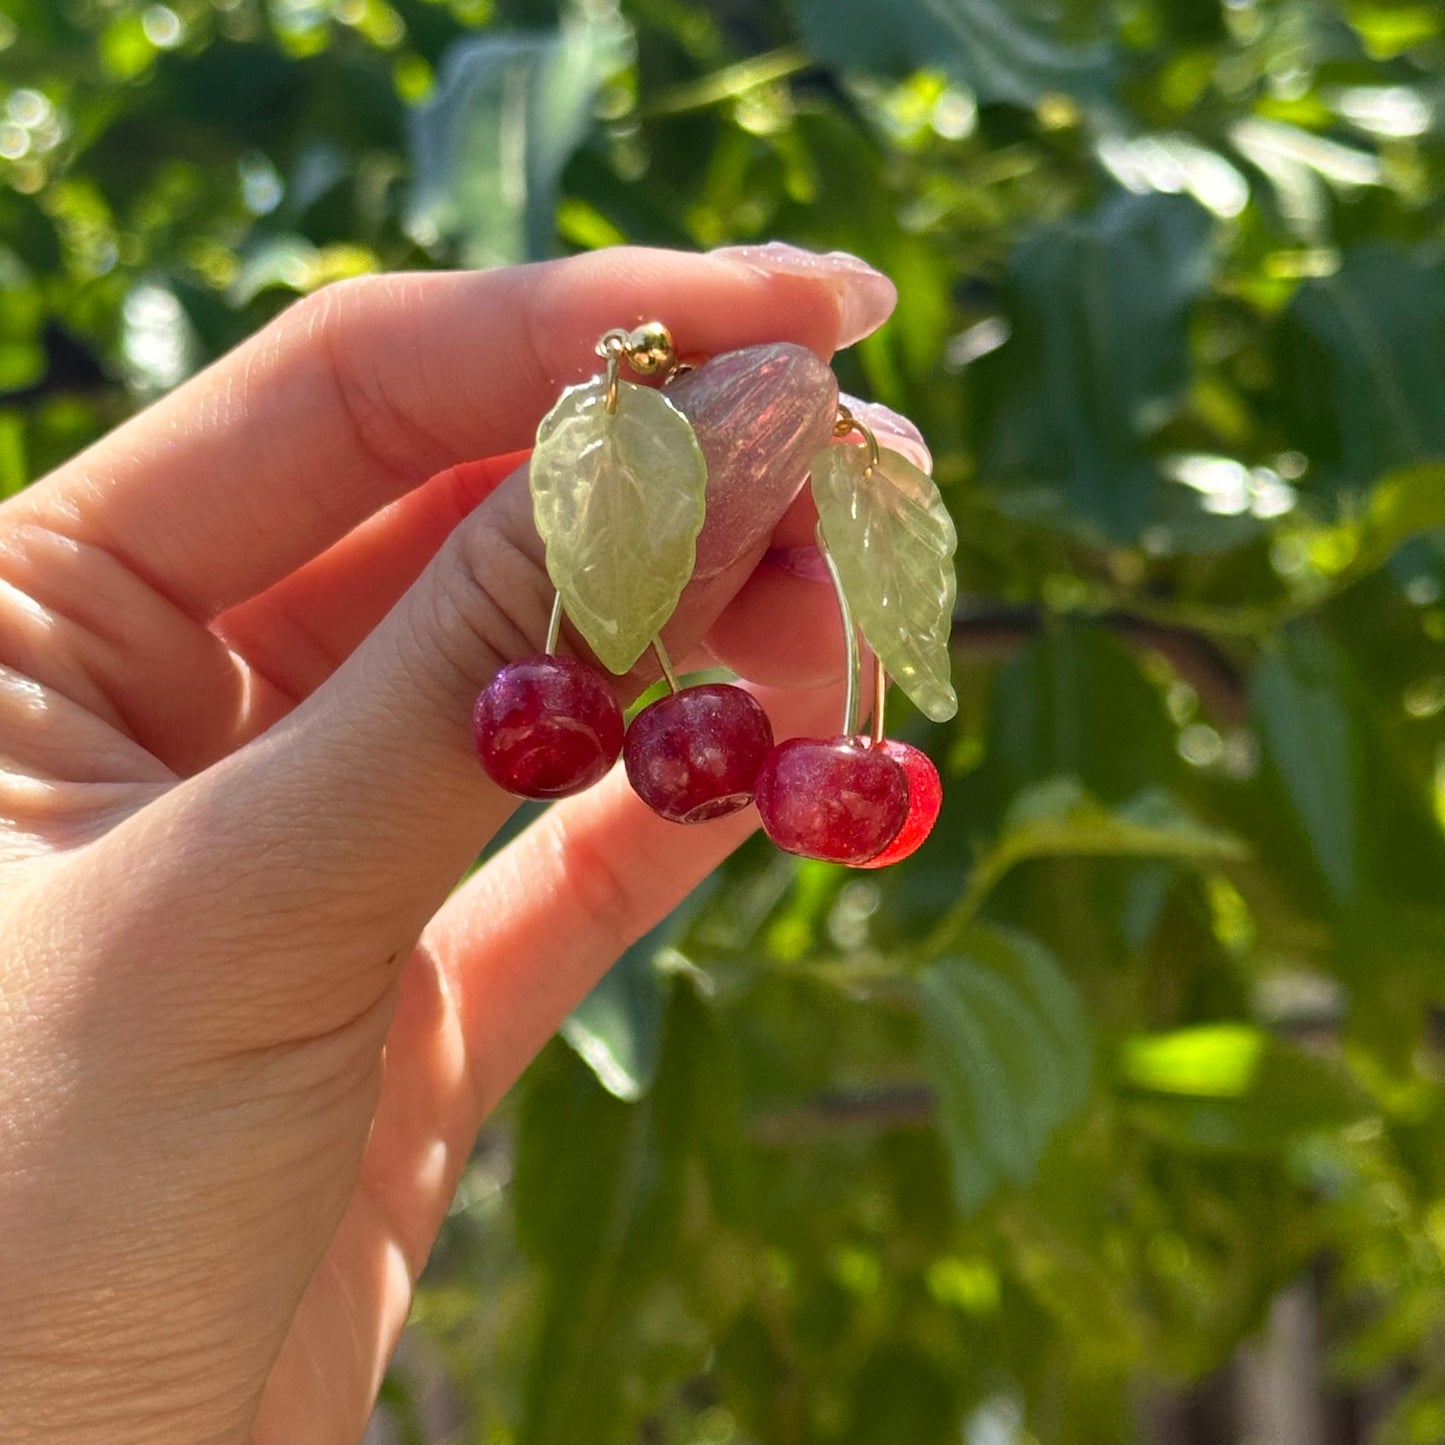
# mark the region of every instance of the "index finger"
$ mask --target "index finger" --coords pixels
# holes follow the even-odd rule
[[[837,340],[841,303],[836,279],[766,271],[738,259],[619,247],[565,260],[488,272],[423,273],[361,278],[329,287],[293,307],[258,335],[18,499],[19,518],[106,550],[195,618],[208,619],[284,577],[387,503],[450,464],[523,448],[561,387],[598,370],[593,345],[604,330],[657,317],[672,328],[680,354],[712,354],[766,340],[795,340],[826,357]]]

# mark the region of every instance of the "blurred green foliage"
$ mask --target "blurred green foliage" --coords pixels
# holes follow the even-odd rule
[[[417,1304],[414,1332],[385,1397],[402,1438],[421,1439],[419,1378],[449,1379],[471,1440],[522,1445],[986,1441],[1143,1439],[1141,1396],[1213,1371],[1259,1326],[1277,1289],[1311,1269],[1333,1378],[1393,1382],[1382,1443],[1445,1439],[1445,1073],[1440,1005],[1445,988],[1445,262],[1445,9],[1409,0],[836,0],[580,3],[502,0],[0,0],[0,493],[18,488],[319,284],[370,269],[510,261],[625,240],[692,247],[775,237],[863,254],[900,283],[895,320],[838,362],[844,384],[917,418],[959,524],[958,719],[903,724],[945,764],[950,790],[936,837],[906,866],[866,877],[748,847],[624,960],[535,1065],[483,1136]]]

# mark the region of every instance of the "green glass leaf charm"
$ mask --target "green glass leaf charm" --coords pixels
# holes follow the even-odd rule
[[[604,666],[616,675],[629,671],[670,617],[694,567],[696,539],[705,515],[706,463],[690,423],[664,396],[654,389],[619,381],[617,411],[606,411],[607,379],[601,377],[566,390],[539,426],[529,474],[535,522],[546,547],[547,571],[562,597],[565,612]]]
[[[958,710],[952,685],[949,646],[956,582],[952,561],[957,543],[955,528],[933,479],[896,452],[880,448],[878,463],[871,465],[868,447],[835,444],[819,452],[812,465],[812,487],[826,543],[835,560],[845,594],[864,636],[891,676],[925,714],[935,721],[947,720]]]

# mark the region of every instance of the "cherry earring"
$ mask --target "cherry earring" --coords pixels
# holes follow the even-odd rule
[[[706,684],[680,689],[668,663],[663,664],[671,692],[636,715],[627,731],[623,756],[629,781],[639,796],[660,816],[678,823],[701,823],[739,811],[753,801],[758,774],[773,745],[773,732],[766,712],[750,694],[733,684]]]
[[[872,432],[841,406],[834,436],[842,439],[857,431],[865,444],[827,447],[812,460],[812,490],[819,514],[818,543],[837,593],[847,649],[847,670],[842,733],[834,738],[796,738],[779,745],[768,755],[757,781],[757,802],[767,836],[786,851],[854,866],[882,867],[909,855],[927,838],[941,805],[941,788],[934,764],[917,749],[884,736],[884,700],[890,671],[918,707],[937,722],[952,716],[958,707],[951,683],[948,643],[956,585],[952,564],[956,532],[933,480],[896,452],[881,448]],[[859,735],[860,630],[876,656],[872,734]]]
[[[908,789],[909,802],[907,814],[900,829],[882,851],[858,866],[869,869],[887,866],[905,859],[918,849],[930,834],[941,809],[942,787],[937,767],[926,753],[908,743],[885,737],[885,705],[888,677],[881,659],[875,656],[874,704],[871,741],[874,748],[887,756],[902,769]]]
[[[648,807],[668,821],[685,824],[707,822],[736,812],[753,802],[757,775],[774,742],[770,719],[755,698],[738,686],[720,682],[681,688],[660,636],[653,636],[652,645],[670,692],[640,711],[628,727],[623,748],[624,765],[631,786]]]
[[[539,426],[529,473],[535,523],[545,545],[547,571],[557,591],[543,653],[505,666],[478,696],[472,719],[477,754],[488,775],[505,790],[530,798],[556,798],[580,791],[600,780],[618,758],[624,739],[623,717],[612,687],[598,671],[578,659],[556,655],[564,612],[607,670],[625,674],[651,644],[662,648],[657,637],[693,570],[696,540],[705,511],[706,465],[690,422],[658,391],[620,378],[623,360],[637,375],[665,375],[676,369],[677,358],[668,329],[655,321],[631,331],[609,330],[595,348],[607,366],[603,375],[566,389]]]

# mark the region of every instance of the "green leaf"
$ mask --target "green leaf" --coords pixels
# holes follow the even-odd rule
[[[532,1337],[525,1352],[526,1381],[518,1439],[530,1445],[621,1445],[638,1440],[641,1421],[682,1380],[702,1368],[708,1352],[688,1295],[714,1297],[717,1292],[691,1276],[714,1239],[713,1199],[731,1189],[754,1211],[757,1190],[742,1141],[734,1065],[710,1004],[681,976],[669,992],[656,1088],[634,1105],[611,1096],[567,1048],[546,1048],[518,1084],[511,1193],[517,1237],[530,1259],[529,1306],[508,1308],[511,1327]]]
[[[1145,676],[1138,657],[1109,629],[1075,622],[1053,621],[1000,669],[989,702],[987,753],[990,760],[991,816],[1000,817],[1019,790],[1029,785],[1067,775],[1077,777],[1085,789],[1107,803],[1125,800],[1145,789],[1169,784],[1179,765],[1175,729],[1165,710],[1157,686]],[[1121,734],[1131,740],[1128,748],[1118,746]]]
[[[0,396],[7,392],[20,391],[35,384],[45,375],[46,359],[44,349],[39,343],[27,341],[23,342],[0,339]]]
[[[1321,571],[1335,576],[1336,584],[1367,575],[1385,564],[1403,543],[1421,534],[1445,527],[1445,461],[1415,463],[1383,477],[1370,489],[1362,514],[1313,535],[1306,534],[1312,560]]]
[[[1019,857],[1060,856],[1130,856],[1174,858],[1190,861],[1239,861],[1249,856],[1246,844],[1230,835],[1200,823],[1179,802],[1160,790],[1150,790],[1113,809],[1105,808],[1087,795],[1073,778],[1058,778],[1034,786],[1019,795],[1005,819],[1000,846]]]
[[[958,706],[951,679],[950,636],[956,585],[953,561],[957,540],[954,524],[932,479],[897,452],[881,448],[877,465],[870,465],[866,447],[830,446],[813,461],[812,487],[825,539],[836,564],[848,602],[864,635],[893,678],[927,717],[939,722],[954,716]]]
[[[1123,1077],[1133,1087],[1161,1092],[1216,1098],[1238,1097],[1248,1091],[1264,1059],[1271,1039],[1256,1026],[1240,1023],[1222,1023],[1188,1028],[1161,1035],[1140,1035],[1126,1041],[1121,1051],[1120,1066]]]
[[[1445,457],[1445,266],[1430,252],[1411,252],[1395,244],[1377,243],[1349,250],[1336,274],[1306,281],[1295,295],[1280,324],[1277,346],[1280,370],[1280,400],[1290,441],[1310,459],[1309,486],[1345,495],[1362,493],[1380,476],[1420,460]]]
[[[670,917],[625,951],[562,1025],[561,1036],[586,1064],[607,1091],[623,1101],[634,1102],[648,1090],[655,1076],[660,1049],[663,1013],[663,991],[654,963],[662,937],[672,935],[673,925]]]
[[[25,389],[40,381],[47,371],[47,359],[42,334],[45,317],[45,302],[33,274],[17,252],[5,245],[0,245],[0,394]]]
[[[964,999],[957,996],[947,977],[931,970],[921,979],[925,1066],[937,1093],[937,1123],[949,1155],[953,1193],[957,1205],[966,1215],[975,1212],[992,1196],[1000,1183],[1000,1170],[982,1133],[982,1122],[990,1110],[1003,1107],[1012,1119],[1015,1111],[1008,1107],[1006,1079],[1000,1065],[989,1050],[987,1038]]]
[[[131,14],[120,16],[109,24],[100,38],[98,49],[99,58],[110,76],[119,81],[133,80],[153,64],[156,57],[156,48],[147,36],[141,16]]]
[[[525,1439],[535,1445],[572,1440],[581,1421],[587,1420],[589,1438],[611,1441],[619,1437],[621,1357],[627,1348],[619,1324],[634,1309],[666,1251],[676,1206],[669,1175],[651,1136],[647,1104],[627,1105],[603,1092],[591,1074],[566,1050],[551,1050],[534,1065],[523,1082],[513,1181],[517,1233],[542,1279],[542,1314],[532,1355],[525,1406]]]
[[[969,935],[961,954],[935,963],[920,978],[925,1064],[938,1095],[938,1122],[951,1160],[954,1196],[960,1208],[971,1213],[984,1203],[1002,1178],[1027,1183],[1058,1126],[1084,1106],[1088,1091],[1090,1039],[1078,997],[1050,955],[1034,941],[1009,933],[979,930]]]
[[[536,526],[546,545],[548,574],[562,595],[566,613],[603,665],[617,675],[628,671],[668,620],[694,568],[696,539],[705,514],[706,463],[690,423],[659,391],[626,382],[619,383],[617,412],[606,411],[606,380],[601,378],[567,389],[540,425],[531,462],[530,481]]]
[[[0,499],[18,492],[29,482],[25,422],[18,410],[0,409]]]
[[[939,1371],[924,1352],[911,1349],[903,1340],[887,1340],[865,1362],[854,1379],[852,1393],[856,1404],[849,1432],[842,1437],[841,1445],[875,1445],[881,1441],[907,1441],[911,1445],[953,1445],[958,1439],[959,1381]]]
[[[821,62],[841,68],[904,71],[942,69],[969,86],[985,102],[1006,102],[1032,110],[1043,95],[1054,91],[1085,100],[1103,98],[1112,88],[1115,65],[1112,49],[1104,43],[1073,45],[1051,33],[1049,26],[1023,16],[1009,0],[823,0],[799,0],[799,29],[810,52]]]
[[[689,966],[673,947],[691,919],[715,891],[715,876],[697,888],[663,920],[626,950],[563,1024],[560,1033],[610,1094],[631,1103],[649,1091],[659,1066],[665,1007],[671,993],[665,977]],[[679,1000],[672,998],[674,1014]]]
[[[1193,1026],[1165,1034],[1141,1035],[1126,1040],[1119,1053],[1118,1079],[1130,1095],[1132,1114],[1140,1125],[1178,1147],[1205,1153],[1268,1154],[1283,1149],[1301,1132],[1350,1124],[1372,1112],[1368,1101],[1338,1061],[1311,1055],[1246,1022]]]
[[[972,367],[982,479],[999,490],[1008,509],[1099,539],[1133,540],[1150,516],[1158,476],[1148,446],[1179,410],[1191,378],[1189,316],[1208,279],[1209,216],[1200,206],[1182,196],[1115,194],[1090,214],[1041,227],[1014,250],[1004,282],[1005,309],[1012,327],[1010,340]]]
[[[562,170],[590,130],[599,87],[626,64],[631,32],[615,15],[603,14],[565,24],[559,31],[471,36],[456,41],[444,58],[435,97],[416,112],[411,133],[414,184],[407,211],[407,230],[417,242],[431,249],[451,243],[464,265],[489,266],[548,257],[555,250],[555,204]]]
[[[1312,853],[1329,898],[1339,911],[1338,957],[1355,961],[1363,976],[1373,977],[1381,966],[1414,967],[1433,951],[1438,960],[1440,880],[1445,876],[1445,842],[1427,782],[1406,759],[1398,742],[1399,695],[1380,695],[1379,686],[1368,679],[1357,651],[1348,650],[1317,624],[1306,620],[1285,630],[1256,670],[1251,696],[1252,717],[1263,742],[1268,774],[1296,834]],[[1367,633],[1354,646],[1380,649],[1390,642]]]
[[[1030,935],[1011,929],[978,926],[971,931],[966,941],[968,954],[995,971],[1037,1014],[1048,1031],[1059,1068],[1059,1107],[1062,1118],[1083,1107],[1088,1098],[1092,1068],[1092,1050],[1084,1001],[1066,973],[1046,947]]]
[[[1356,757],[1358,746],[1350,710],[1341,703],[1344,680],[1339,657],[1319,634],[1310,629],[1291,629],[1255,671],[1251,700],[1268,754],[1283,782],[1321,870],[1336,901],[1347,905],[1357,897],[1359,880]]]
[[[1054,857],[1130,857],[1173,860],[1197,864],[1245,860],[1251,855],[1247,844],[1228,833],[1203,824],[1163,790],[1149,790],[1112,809],[1092,798],[1073,777],[1046,780],[1019,793],[1004,818],[999,838],[976,862],[964,891],[936,931],[930,946],[939,951],[956,945],[960,938],[968,936],[987,900],[1005,876],[1023,862]]]

